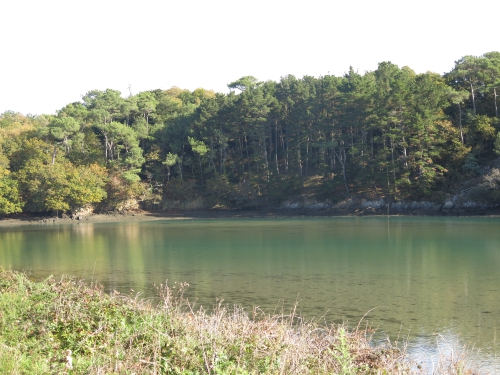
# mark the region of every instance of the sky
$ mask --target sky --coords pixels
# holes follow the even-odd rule
[[[79,100],[88,91],[110,88],[121,91],[123,96],[129,96],[129,85],[133,94],[147,90],[176,86],[191,90],[201,87],[219,92],[228,92],[227,84],[245,75],[252,75],[262,81],[279,79],[289,74],[297,76],[343,75],[351,66],[361,73],[374,70],[381,61],[390,61],[402,67],[407,65],[418,73],[433,71],[441,74],[452,69],[455,61],[466,55],[481,55],[486,52],[500,51],[500,27],[498,20],[500,1],[480,0],[465,2],[454,0],[322,0],[293,1],[275,0],[186,0],[182,1],[162,0],[86,0],[6,0],[0,2],[0,113],[9,110],[26,114],[54,114],[65,105]]]

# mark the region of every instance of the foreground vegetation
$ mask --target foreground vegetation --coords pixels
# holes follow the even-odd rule
[[[370,344],[370,330],[357,327],[351,330],[342,325],[331,325],[300,319],[293,310],[289,314],[269,315],[255,307],[250,314],[239,307],[217,306],[209,313],[201,308],[195,310],[183,296],[184,285],[178,284],[171,288],[161,284],[158,289],[159,298],[154,300],[142,300],[136,297],[105,294],[99,286],[66,277],[56,280],[52,276],[41,282],[32,281],[24,274],[0,269],[0,374],[51,374],[55,373],[100,374],[392,374],[422,373],[426,370],[413,366],[405,356],[404,348],[397,348],[389,344],[374,346]],[[453,361],[441,361],[434,369],[434,374],[466,374],[463,361],[455,357]]]
[[[500,153],[500,120],[498,108],[500,81],[500,52],[490,52],[480,56],[466,56],[456,61],[452,70],[444,75],[433,73],[416,74],[410,67],[399,67],[389,62],[381,62],[376,70],[362,74],[351,69],[343,76],[302,77],[284,76],[278,81],[259,82],[255,77],[247,76],[229,84],[230,94],[223,94],[201,89],[192,92],[176,88],[143,92],[123,98],[117,90],[90,91],[78,102],[69,104],[53,115],[25,116],[11,112],[0,114],[0,215],[19,212],[63,212],[91,205],[101,210],[114,210],[141,205],[143,209],[228,207],[251,208],[274,205],[298,196],[337,202],[355,195],[366,199],[411,200],[431,200],[442,203],[451,195],[464,190],[463,181],[490,175],[493,161]],[[496,179],[493,185],[476,190],[475,200],[500,203],[500,180]]]

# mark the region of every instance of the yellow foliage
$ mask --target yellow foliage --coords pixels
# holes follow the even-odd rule
[[[170,96],[175,97],[176,97],[181,93],[189,90],[183,89],[182,89],[176,86],[174,86],[169,89],[164,91]]]

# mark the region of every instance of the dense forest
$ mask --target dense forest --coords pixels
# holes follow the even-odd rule
[[[377,70],[361,74],[351,69],[343,76],[302,77],[284,76],[278,81],[260,82],[252,76],[245,76],[227,85],[231,92],[223,94],[199,88],[192,92],[175,87],[168,90],[152,90],[124,97],[116,90],[90,91],[78,102],[68,104],[54,115],[25,116],[9,111],[0,115],[0,214],[24,212],[64,212],[91,205],[99,210],[112,210],[132,207],[138,203],[146,209],[229,207],[247,208],[278,205],[283,201],[306,194],[316,199],[335,202],[351,196],[374,197],[393,200],[429,200],[442,203],[447,195],[461,189],[465,181],[499,173],[495,163],[500,153],[500,119],[499,115],[500,75],[500,52],[490,52],[478,57],[466,56],[458,60],[451,71],[443,75],[430,72],[418,75],[409,67],[399,67],[389,62],[380,63]],[[500,202],[500,177],[496,176],[477,198]]]

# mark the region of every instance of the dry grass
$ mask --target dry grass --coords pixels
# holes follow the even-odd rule
[[[407,359],[404,348],[396,348],[389,343],[377,346],[371,344],[371,330],[357,327],[351,331],[345,326],[304,320],[296,315],[294,309],[287,314],[270,315],[255,307],[250,313],[239,307],[230,308],[219,303],[210,313],[200,308],[195,310],[183,296],[184,284],[158,286],[159,299],[145,300],[138,296],[106,295],[98,285],[87,285],[80,280],[64,277],[57,281],[51,278],[38,282],[32,281],[24,274],[0,269],[0,374],[49,374],[58,373],[87,374],[348,374],[405,374],[422,372]],[[434,374],[466,374],[462,361],[443,361],[443,367]]]

